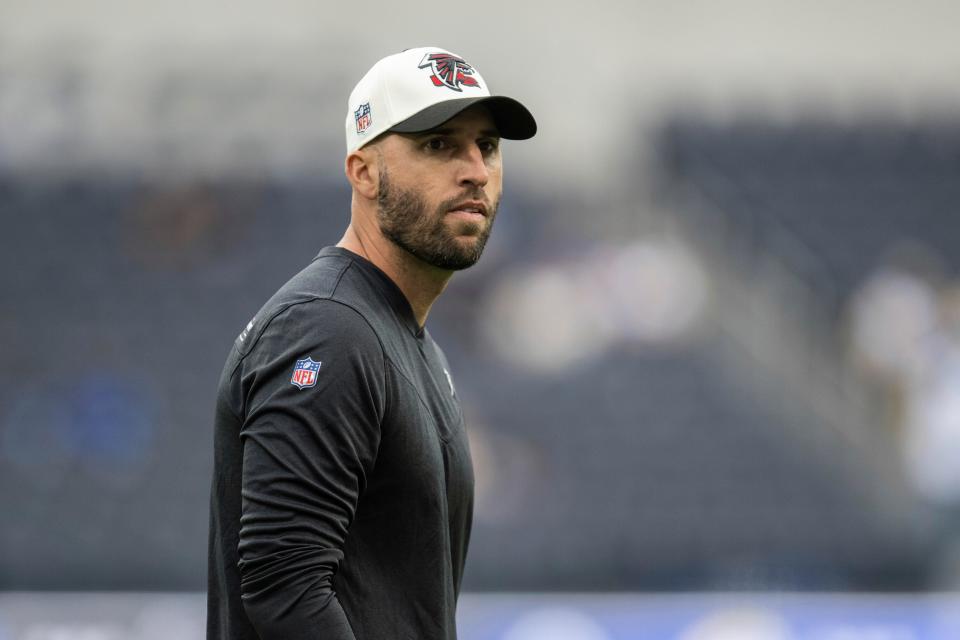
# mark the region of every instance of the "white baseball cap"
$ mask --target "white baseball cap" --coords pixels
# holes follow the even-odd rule
[[[419,47],[381,58],[363,77],[350,94],[345,125],[347,154],[358,149],[386,131],[409,133],[424,131],[438,126],[474,104],[482,103],[489,109],[501,137],[509,139],[529,139],[535,135],[537,126],[533,116],[520,102],[508,97],[491,95],[488,86],[477,70],[460,56],[436,47]]]

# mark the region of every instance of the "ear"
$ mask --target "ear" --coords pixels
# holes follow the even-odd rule
[[[379,154],[369,145],[347,155],[344,167],[346,177],[355,192],[368,199],[376,199],[379,186]]]

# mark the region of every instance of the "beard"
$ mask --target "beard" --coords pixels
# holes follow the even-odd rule
[[[491,203],[487,208],[487,223],[485,227],[473,222],[460,223],[463,234],[475,236],[474,242],[463,245],[457,241],[457,237],[445,223],[446,214],[454,206],[466,199],[488,201],[479,187],[454,199],[442,202],[432,213],[428,213],[425,200],[421,194],[413,190],[402,189],[391,185],[386,169],[382,167],[379,173],[378,204],[378,221],[382,233],[395,244],[424,262],[438,268],[452,271],[466,269],[478,261],[491,232],[498,202]]]

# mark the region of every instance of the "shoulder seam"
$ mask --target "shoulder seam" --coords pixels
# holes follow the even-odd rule
[[[264,324],[254,344],[247,353],[242,353],[230,376],[231,381],[245,360],[254,350],[261,336],[278,316],[295,306],[309,303],[326,301],[337,304],[352,311],[363,320],[377,340],[384,362],[396,368],[392,361],[387,354],[380,336],[369,320],[354,306],[343,301],[335,299],[329,296],[314,296],[309,298],[286,303],[277,309]],[[333,288],[334,293],[346,267],[338,278],[337,283]],[[386,389],[386,369],[384,375],[383,384]],[[242,411],[246,411],[245,405]]]
[[[333,295],[335,295],[341,281],[348,270],[352,267],[354,263],[354,259],[348,259],[346,264],[337,277],[336,281],[331,289],[329,297],[332,298]]]
[[[331,290],[329,295],[324,296],[316,295],[303,299],[290,301],[279,305],[264,323],[255,337],[251,336],[252,339],[250,348],[246,353],[240,352],[240,357],[237,364],[237,368],[250,352],[251,353],[262,335],[273,321],[278,316],[290,308],[296,305],[323,299],[331,299],[333,294],[335,293],[344,274],[350,266],[352,261],[348,261],[341,269]],[[231,378],[236,371],[236,367],[231,374]]]

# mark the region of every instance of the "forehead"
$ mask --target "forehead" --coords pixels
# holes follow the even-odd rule
[[[487,135],[499,136],[493,117],[485,106],[478,104],[470,107],[435,128],[418,133],[413,136],[422,136],[440,132],[449,133],[480,133]]]

